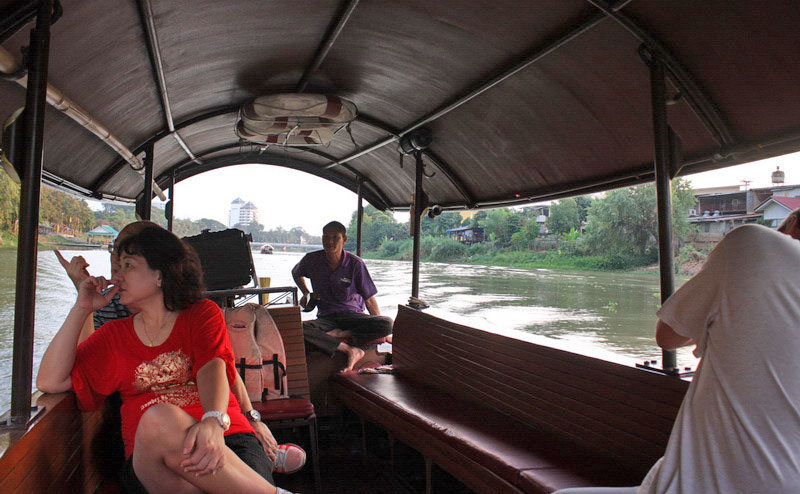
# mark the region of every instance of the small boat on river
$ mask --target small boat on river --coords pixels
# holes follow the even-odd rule
[[[661,211],[669,211],[671,178],[800,151],[800,99],[797,95],[800,10],[794,0],[703,2],[692,0],[473,2],[459,0],[372,2],[282,2],[191,0],[119,2],[108,0],[0,0],[0,116],[4,121],[2,153],[21,178],[12,403],[0,435],[0,491],[10,493],[59,491],[116,492],[113,402],[98,412],[78,412],[73,394],[32,394],[37,224],[42,183],[83,198],[134,204],[140,218],[151,218],[153,198],[164,200],[171,230],[175,184],[210,170],[243,164],[289,167],[353,190],[359,231],[364,200],[380,210],[412,210],[415,247],[409,296],[418,301],[420,225],[425,209],[454,211],[528,204],[656,181]],[[416,305],[400,307],[393,339],[393,374],[356,374],[331,378],[333,359],[299,351],[297,388],[312,400],[320,449],[311,455],[320,462],[321,484],[310,472],[280,484],[302,492],[467,492],[550,492],[560,487],[634,483],[662,453],[688,381],[677,372],[674,353],[664,352],[662,363],[642,370],[550,348],[502,332],[489,333],[435,318]],[[673,291],[669,221],[660,223],[662,301]],[[281,330],[297,330],[299,306],[276,311]],[[269,122],[260,121],[264,94],[287,107],[272,109]],[[308,107],[290,106],[306,99],[316,102]]]

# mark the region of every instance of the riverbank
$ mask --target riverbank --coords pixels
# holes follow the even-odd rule
[[[638,268],[651,265],[657,260],[646,256],[624,255],[596,256],[579,256],[565,249],[559,249],[543,251],[515,250],[508,248],[497,248],[491,243],[481,243],[467,246],[450,239],[423,237],[420,248],[420,257],[423,262],[436,262],[534,269],[556,269],[590,271],[632,271]],[[411,261],[412,257],[412,242],[410,238],[397,241],[384,241],[378,250],[365,253],[363,257],[370,259]]]
[[[90,247],[84,243],[76,243],[74,238],[67,238],[60,235],[39,235],[38,249],[42,250],[65,249],[104,248],[103,244]],[[18,245],[18,237],[12,233],[7,231],[0,231],[0,249],[13,250],[17,249]]]
[[[579,255],[580,251],[573,242],[565,242],[559,247],[548,250],[537,251],[516,249],[512,247],[498,247],[492,242],[477,243],[469,246],[448,238],[425,236],[422,240],[420,247],[420,257],[423,262],[437,262],[531,269],[556,269],[586,271],[630,272],[645,271],[658,268],[658,258],[654,252],[645,255],[625,254],[614,254],[598,256]],[[363,257],[367,259],[411,261],[412,257],[413,241],[409,238],[399,240],[384,240],[377,250],[364,253]],[[678,273],[689,275],[695,274],[703,264],[707,253],[698,251],[690,247],[684,247],[674,261]]]

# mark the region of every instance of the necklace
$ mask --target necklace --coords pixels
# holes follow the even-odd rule
[[[142,327],[144,334],[148,341],[147,346],[152,347],[156,346],[155,340],[150,335],[144,316],[141,315]],[[157,338],[161,331],[170,321],[172,318],[170,313],[165,318],[161,325],[157,329],[155,333]]]

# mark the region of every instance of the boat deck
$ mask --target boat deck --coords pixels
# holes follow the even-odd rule
[[[363,455],[362,427],[358,417],[348,412],[342,417],[325,417],[320,419],[319,438],[321,454],[320,461],[322,488],[318,490],[314,485],[313,470],[310,461],[301,472],[290,475],[274,475],[278,486],[296,493],[308,494],[313,493],[339,494],[350,493],[417,493],[425,491],[424,460],[416,451],[400,443],[394,443],[394,470],[392,466],[390,444],[386,434],[383,430],[368,423],[365,426],[367,455]],[[453,494],[464,494],[473,492],[433,464],[432,478],[435,491]],[[280,430],[274,432],[279,442],[296,442],[305,446],[307,441],[305,431]]]

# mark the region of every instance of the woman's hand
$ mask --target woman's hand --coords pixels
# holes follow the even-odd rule
[[[278,445],[267,425],[262,422],[251,423],[257,437],[269,459],[274,463],[276,457]]]
[[[57,248],[54,252],[58,260],[77,289],[84,280],[90,276],[86,268],[90,265],[86,261],[83,256],[78,256],[72,257],[70,261],[67,261]]]
[[[206,421],[197,423],[189,428],[184,443],[183,454],[186,458],[179,465],[187,472],[193,473],[197,476],[212,474],[224,466],[224,451],[225,447],[223,430],[217,421],[212,419],[207,419]]]
[[[113,283],[103,277],[98,277],[88,276],[78,287],[78,297],[75,306],[85,311],[90,312],[101,309],[107,305],[119,290],[119,286],[110,284]],[[102,291],[108,288],[109,286],[113,287],[104,295]]]

